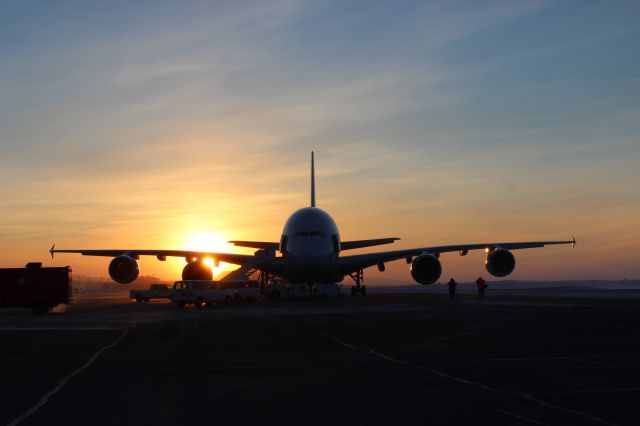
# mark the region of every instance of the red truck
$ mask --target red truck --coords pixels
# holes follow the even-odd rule
[[[72,299],[72,272],[71,267],[42,267],[42,263],[28,263],[25,268],[0,268],[0,307],[31,307],[36,314],[45,313],[57,305],[70,303]]]

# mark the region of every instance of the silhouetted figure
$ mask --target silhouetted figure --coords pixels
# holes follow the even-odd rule
[[[455,300],[455,295],[457,282],[453,279],[455,278],[451,278],[449,282],[448,281],[449,299],[453,300],[454,298]]]
[[[476,281],[477,286],[478,290],[478,298],[480,299],[484,299],[485,297],[485,290],[487,287],[487,285],[485,281],[482,277],[479,277]]]

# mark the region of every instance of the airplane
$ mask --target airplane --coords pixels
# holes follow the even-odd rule
[[[311,189],[310,206],[299,209],[290,215],[283,228],[279,242],[249,241],[232,240],[228,242],[238,246],[258,249],[254,255],[183,250],[154,250],[120,249],[96,250],[92,249],[60,250],[53,245],[50,250],[51,256],[55,253],[78,253],[83,255],[113,257],[108,268],[109,275],[116,283],[129,284],[139,276],[138,260],[140,256],[156,256],[158,260],[165,261],[167,257],[184,257],[187,262],[182,272],[182,280],[211,280],[213,276],[211,268],[204,261],[211,258],[216,266],[221,262],[241,265],[240,272],[249,274],[258,271],[268,277],[277,277],[291,284],[305,283],[310,286],[323,283],[340,283],[349,275],[355,282],[352,293],[365,293],[366,289],[363,284],[363,270],[376,265],[380,271],[385,271],[385,263],[403,259],[410,265],[410,274],[417,283],[427,285],[435,283],[443,273],[439,258],[441,253],[457,252],[463,257],[473,250],[485,250],[487,254],[485,265],[486,271],[496,277],[505,277],[512,273],[516,264],[513,250],[543,247],[547,245],[570,244],[575,247],[576,240],[523,242],[496,242],[423,247],[354,255],[340,255],[344,251],[393,243],[400,238],[393,237],[348,241],[342,241],[336,223],[328,213],[316,206],[314,152],[311,156]]]

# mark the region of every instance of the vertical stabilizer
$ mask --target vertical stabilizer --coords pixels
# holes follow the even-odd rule
[[[311,207],[315,207],[316,206],[315,195],[315,179],[314,158],[314,153],[312,150],[311,155]]]

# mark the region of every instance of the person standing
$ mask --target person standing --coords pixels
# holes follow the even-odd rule
[[[448,283],[449,297],[450,300],[454,300],[455,298],[456,289],[457,283],[454,279],[453,276]]]
[[[482,277],[479,277],[476,281],[477,286],[478,290],[478,298],[480,299],[484,299],[485,297],[485,290],[487,287],[487,285],[485,281]]]

